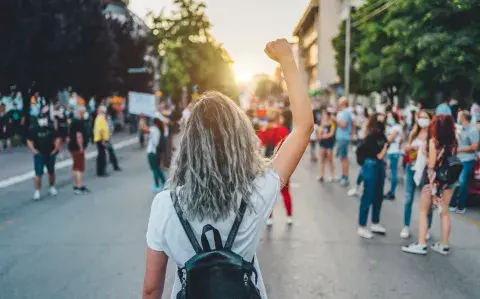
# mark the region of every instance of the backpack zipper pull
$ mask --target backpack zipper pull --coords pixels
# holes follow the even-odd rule
[[[244,280],[245,286],[248,286],[248,277],[246,273],[244,275]]]
[[[186,270],[184,269],[182,269],[182,287],[185,291],[186,287],[186,279],[187,275],[186,274]]]

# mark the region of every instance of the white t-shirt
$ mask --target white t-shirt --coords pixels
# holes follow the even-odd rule
[[[401,153],[400,148],[400,146],[402,135],[403,130],[401,125],[399,124],[395,124],[395,125],[387,127],[386,132],[387,138],[391,138],[390,137],[394,132],[398,132],[396,137],[395,138],[390,144],[387,154],[396,154]]]
[[[160,130],[155,126],[151,126],[149,129],[149,137],[147,147],[147,153],[156,153],[156,150],[160,140]]]
[[[164,191],[156,196],[152,204],[150,217],[146,236],[148,247],[156,251],[162,251],[179,266],[183,267],[186,262],[196,254],[186,235],[175,211],[169,191]],[[253,190],[250,200],[254,207],[254,211],[247,210],[239,229],[232,250],[240,255],[247,261],[251,261],[255,254],[263,231],[266,225],[266,221],[271,213],[280,195],[280,182],[279,175],[272,169],[266,169],[263,175],[257,177],[253,184]],[[199,243],[203,227],[207,224],[212,224],[220,233],[224,245],[226,241],[236,216],[232,211],[231,215],[224,221],[213,223],[207,220],[200,222],[196,220],[190,223]],[[257,287],[260,291],[262,299],[267,299],[265,288],[257,258],[255,258],[255,267],[259,276]],[[175,282],[170,299],[175,299],[182,287],[175,268]],[[209,233],[208,238],[213,247],[214,243]]]
[[[314,129],[310,137],[310,141],[317,141],[318,139],[317,133],[318,131],[318,125],[316,124],[314,124]]]

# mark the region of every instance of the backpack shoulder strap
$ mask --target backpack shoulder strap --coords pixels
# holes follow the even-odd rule
[[[170,191],[171,196],[176,212],[176,213],[185,232],[192,246],[197,254],[201,253],[203,251],[197,239],[196,238],[192,228],[189,222],[184,218],[182,209],[181,208],[178,202],[178,198],[175,191],[171,190],[173,191]]]
[[[225,249],[230,250],[232,249],[233,243],[235,239],[239,229],[241,223],[243,219],[244,215],[246,211],[247,205],[246,201],[242,199],[239,211],[237,215],[227,240],[224,247]]]

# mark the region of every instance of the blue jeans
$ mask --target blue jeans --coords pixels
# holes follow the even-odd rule
[[[363,179],[362,177],[362,173],[361,168],[358,174],[356,184],[358,188],[362,183]]]
[[[372,159],[366,159],[361,170],[364,187],[362,196],[360,201],[359,216],[359,226],[366,226],[371,205],[372,207],[372,223],[377,224],[380,220],[380,214],[383,201],[383,191],[385,179],[385,166],[384,162]]]
[[[404,226],[408,227],[410,226],[412,210],[412,205],[414,200],[416,188],[417,187],[414,180],[414,176],[415,172],[412,168],[412,164],[407,164],[405,170],[405,191],[404,214]],[[430,229],[432,220],[432,211],[430,210],[428,217],[428,223]],[[422,181],[420,188],[423,185]]]
[[[398,181],[398,163],[400,156],[400,154],[389,154],[388,153],[387,158],[389,161],[389,165],[391,177],[391,181],[390,190],[388,193],[395,196],[395,192]]]
[[[460,209],[464,209],[466,204],[468,188],[468,184],[470,176],[472,172],[476,162],[475,160],[471,161],[462,161],[463,168],[460,174],[459,181],[459,186],[456,188],[450,205],[453,207],[457,206],[459,210]]]

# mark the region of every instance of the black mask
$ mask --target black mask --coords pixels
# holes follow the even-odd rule
[[[377,121],[377,126],[380,132],[384,132],[385,130],[385,123],[381,121]]]

